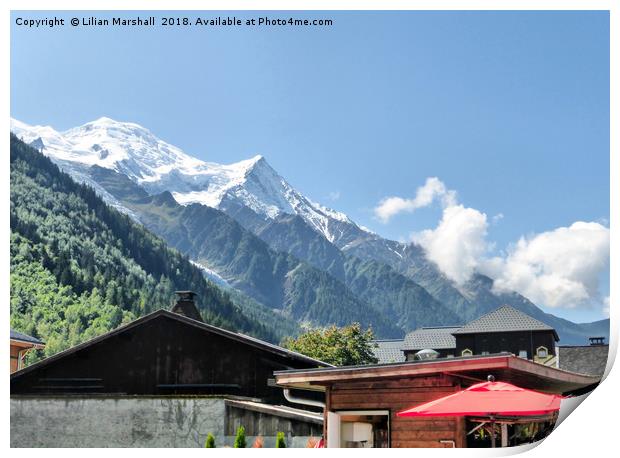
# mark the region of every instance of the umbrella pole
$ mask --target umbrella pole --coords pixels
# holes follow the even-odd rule
[[[491,446],[492,448],[496,448],[495,429],[495,417],[491,416]]]

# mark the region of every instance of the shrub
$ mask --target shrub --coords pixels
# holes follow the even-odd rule
[[[276,438],[276,442],[275,447],[278,448],[286,448],[286,445],[284,436],[284,432],[278,432]]]
[[[216,448],[215,444],[215,440],[214,436],[210,433],[208,433],[205,444],[205,448]]]
[[[262,437],[263,436],[257,436],[252,446],[252,448],[263,448],[264,446],[264,441]]]
[[[246,443],[245,430],[243,426],[240,426],[237,430],[236,436],[234,444],[234,448],[246,448]]]

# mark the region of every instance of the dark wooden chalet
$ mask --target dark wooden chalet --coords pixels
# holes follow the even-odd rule
[[[510,306],[503,306],[453,331],[452,334],[455,338],[457,356],[485,355],[503,352],[511,353],[523,358],[536,361],[542,364],[550,364],[555,356],[555,344],[559,339],[557,332],[551,327]]]
[[[280,389],[273,386],[273,372],[278,370],[326,367],[331,365],[249,336],[225,330],[186,316],[200,317],[191,304],[193,298],[185,291],[174,308],[182,314],[159,310],[103,335],[38,362],[11,375],[10,385],[12,395],[141,395],[181,395],[185,394],[230,395],[259,399],[269,403],[287,403]]]
[[[324,427],[323,433],[328,447],[458,447],[481,446],[475,436],[478,425],[488,420],[465,417],[397,417],[398,412],[429,401],[443,397],[479,382],[487,380],[487,376],[492,375],[499,381],[505,381],[521,387],[547,393],[564,394],[578,393],[592,389],[601,378],[577,374],[542,365],[510,354],[446,358],[388,364],[276,372],[276,382],[280,387],[325,392]],[[525,420],[529,423],[534,422],[549,432],[557,418],[551,416]],[[510,422],[511,433],[502,437],[514,437],[515,424],[523,419],[502,419],[506,425]]]
[[[485,315],[462,326],[424,327],[408,333],[402,341],[376,341],[377,346],[375,354],[381,363],[412,361],[426,357],[446,358],[463,356],[486,355],[504,352],[511,353],[523,358],[549,365],[555,365],[555,345],[559,338],[554,329],[538,320],[510,306],[505,305]]]

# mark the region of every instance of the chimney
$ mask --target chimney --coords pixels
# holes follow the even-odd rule
[[[589,339],[591,347],[592,346],[601,345],[605,345],[605,337],[590,337]]]
[[[177,298],[176,302],[171,309],[171,312],[193,319],[197,321],[204,322],[199,312],[194,300],[196,293],[189,291],[176,291]]]

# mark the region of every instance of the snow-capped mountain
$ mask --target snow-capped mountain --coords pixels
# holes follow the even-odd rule
[[[258,155],[250,159],[227,165],[206,162],[191,156],[174,146],[158,138],[147,129],[135,123],[115,121],[104,117],[60,133],[49,126],[31,126],[15,119],[11,120],[11,130],[24,141],[48,156],[74,177],[95,187],[103,197],[118,208],[119,204],[87,176],[84,170],[94,165],[114,170],[125,175],[152,194],[170,191],[178,202],[184,205],[198,203],[217,208],[236,206],[248,208],[265,219],[272,219],[281,214],[295,214],[300,216],[315,230],[332,242],[336,242],[342,237],[344,228],[354,227],[364,232],[344,214],[327,208],[312,201],[297,191],[269,165],[263,157]]]
[[[407,332],[414,324],[431,325],[444,321],[468,321],[501,305],[509,304],[556,328],[565,343],[580,343],[590,331],[578,325],[545,313],[518,293],[495,294],[492,279],[478,274],[465,285],[457,285],[445,276],[418,245],[387,240],[358,225],[343,214],[313,202],[295,189],[260,156],[226,165],[202,161],[163,141],[138,124],[102,118],[61,133],[48,126],[31,126],[16,120],[11,121],[11,131],[25,142],[45,154],[76,180],[90,185],[105,201],[136,219],[201,265],[207,276],[220,285],[246,285],[245,292],[255,300],[280,303],[280,296],[294,302],[313,297],[322,302],[337,304],[340,318],[359,312],[376,318],[384,316],[374,306],[386,306],[386,316],[408,317],[400,329]],[[393,332],[392,323],[381,323],[385,332]],[[285,275],[272,281],[261,274]],[[189,204],[195,203],[217,208],[220,212]],[[294,266],[290,272],[281,271],[283,264]],[[253,267],[273,263],[265,271]],[[319,307],[330,316],[331,307]],[[279,296],[275,299],[270,296],[275,290]],[[309,294],[308,289],[319,288]]]

